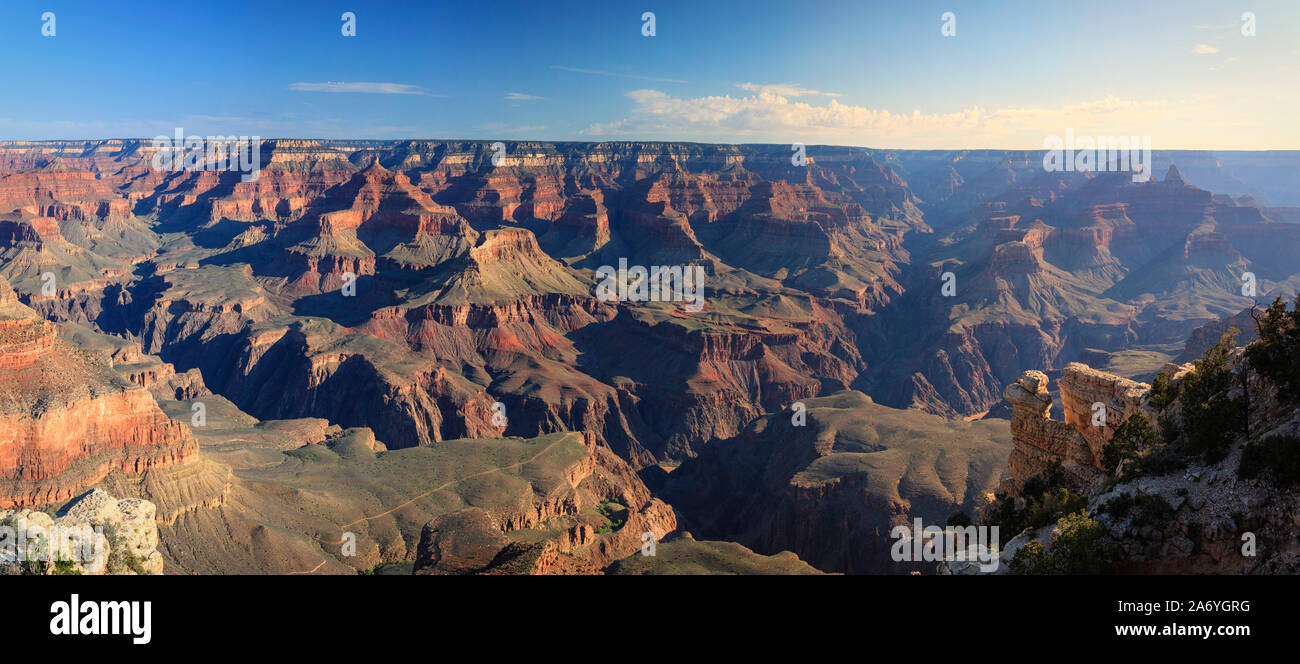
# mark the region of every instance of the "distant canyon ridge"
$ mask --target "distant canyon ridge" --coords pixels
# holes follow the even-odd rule
[[[60,444],[4,459],[16,504],[71,497],[54,475],[75,471],[79,486],[150,468],[200,477],[207,508],[228,504],[232,483],[195,446],[230,451],[197,427],[166,423],[163,412],[186,424],[197,400],[219,421],[299,422],[332,429],[279,439],[358,450],[422,448],[444,442],[587,432],[582,440],[545,443],[542,452],[572,455],[561,474],[591,479],[576,495],[613,501],[663,533],[672,522],[650,493],[667,484],[672,470],[728,440],[670,487],[683,506],[706,494],[683,483],[707,464],[737,486],[760,481],[727,464],[755,451],[737,446],[785,430],[764,419],[815,398],[824,431],[853,431],[855,455],[876,451],[875,432],[852,427],[847,412],[871,412],[883,422],[926,413],[913,427],[953,433],[941,420],[1009,417],[1002,390],[1031,368],[1057,372],[1074,360],[1141,381],[1181,354],[1193,332],[1300,287],[1300,152],[1154,151],[1152,179],[1135,183],[1127,173],[1047,172],[1041,151],[913,151],[809,145],[800,166],[787,145],[505,142],[504,158],[490,141],[265,140],[257,180],[244,182],[240,172],[154,170],[152,140],[0,142],[0,276],[12,287],[0,366],[23,366],[31,389],[8,392],[1,413],[13,431],[58,431]],[[880,500],[927,505],[936,515],[995,485],[1010,443],[990,420],[964,454],[971,485],[956,487],[948,459],[925,459],[938,470],[921,497],[884,492]],[[111,433],[112,449],[77,450],[71,422],[52,428],[36,395],[47,366],[77,390],[67,407],[89,409],[102,401],[131,402],[147,433],[117,431],[114,418],[91,423]],[[619,266],[686,266],[703,273],[703,306],[596,296],[603,278]],[[747,541],[761,548],[786,549],[799,508],[783,507],[790,523],[766,524]],[[867,570],[880,556],[833,551],[810,555],[826,569]],[[771,462],[794,473],[831,449],[826,441],[791,431],[808,457]],[[151,495],[164,519],[183,520],[193,504]],[[384,559],[410,559],[417,539],[407,523],[404,538]],[[592,546],[591,533],[580,529],[556,547]],[[807,499],[809,489],[772,477],[761,480]],[[454,522],[496,529],[477,514],[459,514]],[[226,454],[236,476],[252,456]],[[612,548],[590,558],[602,566],[617,556]],[[579,508],[550,501],[543,514]],[[163,551],[171,565],[193,553]],[[56,348],[65,360],[32,360]],[[805,540],[825,541],[834,523]],[[768,502],[742,507],[767,514]]]
[[[256,182],[241,182],[238,172],[151,170],[152,141],[0,142],[0,273],[37,312],[136,340],[182,370],[199,369],[214,390],[257,416],[322,416],[345,425],[372,426],[389,445],[404,446],[487,432],[492,403],[503,402],[511,413],[509,434],[590,429],[637,466],[692,456],[711,438],[735,436],[751,419],[800,399],[852,387],[889,406],[914,407],[951,417],[978,414],[1000,402],[1002,387],[1025,371],[1083,359],[1138,378],[1175,354],[1192,329],[1294,287],[1299,214],[1294,186],[1300,152],[1160,152],[1152,160],[1163,177],[1135,184],[1122,173],[1044,172],[1041,151],[900,151],[808,146],[806,165],[793,165],[789,146],[650,143],[507,143],[504,158],[489,142],[266,140],[260,148],[262,174]],[[707,271],[704,311],[595,298],[598,270],[619,264],[700,265]],[[1257,299],[1242,294],[1245,273],[1254,275]],[[356,298],[338,293],[348,278],[355,278]],[[951,297],[941,292],[944,275],[955,282]],[[373,386],[358,396],[347,386]]]

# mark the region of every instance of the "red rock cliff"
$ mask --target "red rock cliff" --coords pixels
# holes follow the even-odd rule
[[[67,500],[115,469],[128,473],[183,463],[192,457],[198,448],[187,426],[167,418],[147,390],[129,385],[75,346],[59,338],[55,325],[41,319],[19,302],[7,282],[0,279],[0,408],[0,507],[23,507]]]
[[[1142,399],[1151,386],[1093,369],[1080,363],[1069,363],[1059,383],[1065,421],[1052,420],[1050,416],[1052,400],[1048,392],[1048,377],[1040,371],[1026,371],[1018,381],[1005,387],[1004,397],[1014,407],[1011,425],[1014,447],[1008,459],[1009,479],[1003,489],[1014,491],[1026,480],[1059,461],[1070,478],[1080,484],[1092,480],[1101,468],[1101,453],[1117,426],[1131,414],[1142,408]],[[1104,419],[1096,417],[1102,410],[1097,404],[1104,408]]]

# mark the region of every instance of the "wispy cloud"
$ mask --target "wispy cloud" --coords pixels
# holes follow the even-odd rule
[[[340,93],[382,94],[415,95],[440,97],[445,96],[433,94],[420,87],[407,84],[380,82],[297,82],[290,84],[289,89],[294,91]]]
[[[793,84],[771,84],[765,85],[748,82],[735,84],[738,88],[748,91],[760,93],[767,93],[787,97],[816,96],[839,97],[840,93],[827,92],[806,88]]]
[[[914,147],[989,147],[1039,149],[1044,136],[1060,134],[1071,127],[1079,134],[1107,135],[1152,134],[1163,122],[1181,118],[1181,113],[1163,100],[1139,101],[1108,97],[1094,101],[1051,107],[1010,107],[991,110],[976,106],[949,113],[902,113],[845,104],[831,98],[825,105],[815,105],[767,92],[745,97],[720,96],[677,98],[658,90],[635,90],[625,95],[635,103],[631,115],[615,122],[591,125],[579,133],[597,138],[669,136],[684,140],[757,140],[765,142],[794,142],[812,138],[848,144]]]
[[[633,79],[658,82],[675,83],[688,83],[688,81],[677,79],[653,77],[634,74],[620,73],[555,65],[550,65],[551,69],[594,75]]]
[[[510,91],[505,93],[505,100],[512,101],[518,101],[541,100],[545,97],[538,96],[517,92]]]
[[[1213,54],[1219,52],[1219,48],[1207,44],[1199,43],[1192,48],[1193,53],[1198,54]]]

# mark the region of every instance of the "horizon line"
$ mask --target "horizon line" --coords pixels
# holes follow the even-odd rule
[[[590,145],[629,143],[671,145],[732,146],[764,146],[788,148],[796,143],[702,141],[686,140],[646,140],[634,139],[612,140],[585,140],[513,139],[500,138],[486,139],[462,138],[335,138],[276,136],[272,137],[246,136],[263,142],[274,141],[362,142],[379,143],[425,142],[432,143],[526,143]],[[936,147],[914,148],[882,147],[828,143],[797,143],[806,147],[857,149],[879,151],[914,151],[1013,152],[1047,152],[1049,148],[981,147]],[[47,138],[35,139],[20,139],[0,138],[0,145],[11,143],[80,143],[118,141],[151,142],[158,138],[130,137],[111,137],[68,139]],[[1259,148],[1199,148],[1179,147],[1175,148],[1152,148],[1151,152],[1300,152],[1300,147]]]

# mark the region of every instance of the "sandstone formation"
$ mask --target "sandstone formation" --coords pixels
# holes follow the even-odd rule
[[[166,191],[142,197],[140,208],[161,219],[161,229],[193,221],[195,246],[152,258],[153,274],[126,287],[108,281],[78,300],[31,298],[41,312],[139,339],[145,353],[159,353],[179,374],[199,369],[207,386],[261,417],[325,416],[348,426],[371,426],[393,446],[422,445],[453,437],[492,434],[483,417],[498,399],[514,413],[509,431],[529,435],[561,429],[595,429],[603,442],[640,467],[665,457],[689,456],[708,437],[731,435],[782,398],[812,395],[824,380],[845,387],[863,364],[831,307],[857,310],[882,305],[894,287],[889,257],[899,251],[901,231],[870,216],[874,206],[920,229],[918,210],[889,171],[873,165],[870,178],[844,174],[871,162],[866,156],[830,165],[815,178],[780,166],[774,155],[667,145],[615,144],[576,151],[520,144],[520,158],[491,171],[481,145],[410,144],[355,151],[345,143],[280,142],[264,146],[272,155],[260,187],[285,186],[296,176],[309,181],[289,199],[244,204],[245,182],[225,197],[219,175],[199,172],[157,185]],[[625,315],[592,297],[589,266],[623,255],[636,260],[709,261],[713,251],[730,254],[738,265],[812,283],[835,304],[780,296],[755,308],[746,275],[734,280],[746,311],[726,311],[718,329],[695,330],[674,312]],[[581,371],[573,359],[591,344],[617,355],[629,339],[667,339],[665,351],[686,356],[658,372],[612,366]],[[764,229],[790,225],[817,241],[798,250],[814,252],[795,273],[779,253],[751,265],[748,258],[778,246]],[[150,156],[146,147],[104,145],[91,163]],[[383,384],[356,405],[340,387],[359,378]],[[565,170],[587,169],[576,194],[560,186]],[[348,327],[295,323],[291,315],[322,315]],[[542,391],[486,395],[488,385],[542,387]],[[796,175],[808,182],[797,186],[767,183],[766,178]],[[356,299],[343,299],[338,292],[350,278],[356,279]],[[409,350],[360,339],[352,330],[407,346]],[[223,360],[229,352],[243,356],[236,372]],[[750,365],[757,379],[732,370],[736,362]],[[621,183],[632,172],[643,175],[643,183]],[[264,398],[270,393],[296,395],[292,400]],[[159,377],[141,374],[131,379],[144,384]],[[313,355],[309,367],[296,361],[299,354]],[[566,265],[542,249],[561,252]],[[876,188],[896,188],[884,197]]]
[[[1026,371],[1018,381],[1007,386],[1003,397],[1012,405],[1011,428],[1014,446],[1008,459],[1009,479],[1004,489],[1014,492],[1020,484],[1058,462],[1078,485],[1085,485],[1095,477],[1101,467],[1102,450],[1120,424],[1133,413],[1143,409],[1142,401],[1150,386],[1093,369],[1080,363],[1069,363],[1059,381],[1059,395],[1063,408],[1063,420],[1051,420],[1052,398],[1048,391],[1048,377],[1039,370]]]
[[[184,464],[197,449],[187,427],[164,416],[149,391],[127,384],[103,364],[58,337],[55,325],[41,319],[18,301],[7,283],[0,279],[0,364],[5,374],[0,390],[0,507],[31,506],[67,500],[114,469],[137,474],[151,468]]]
[[[157,551],[159,536],[154,504],[136,498],[116,499],[98,488],[80,496],[63,507],[55,518],[44,512],[27,509],[0,510],[0,526],[24,533],[21,540],[6,541],[0,548],[0,574],[161,574],[164,566],[163,556]]]
[[[1266,300],[1294,274],[1294,259],[1283,254],[1300,239],[1300,227],[1270,218],[1261,209],[1190,185],[1173,166],[1165,179],[1134,184],[1127,176],[1034,172],[1033,162],[1021,167],[1013,160],[998,166],[1007,173],[977,201],[954,194],[928,222],[944,236],[900,277],[905,293],[893,301],[899,315],[875,318],[871,327],[859,330],[859,344],[889,344],[896,355],[878,360],[854,384],[892,405],[911,405],[950,415],[979,413],[1001,400],[1002,387],[1030,369],[1058,369],[1075,360],[1107,361],[1127,377],[1148,377],[1167,359],[1169,345],[1182,343],[1196,326],[1240,311],[1252,303],[1241,289],[1243,274],[1269,275],[1257,291]],[[1138,365],[1130,362],[1138,350],[1151,356]],[[958,188],[973,193],[978,184],[972,179]],[[943,292],[945,278],[953,288]]]
[[[779,147],[646,143],[509,143],[503,160],[484,142],[267,140],[257,182],[220,172],[154,172],[149,141],[0,142],[0,268],[41,315],[137,340],[181,374],[198,368],[207,386],[259,417],[331,417],[346,404],[340,425],[372,427],[395,448],[492,431],[475,415],[499,400],[513,413],[508,432],[527,436],[561,429],[597,431],[601,441],[639,467],[692,456],[711,438],[735,436],[752,418],[789,400],[854,386],[885,403],[953,416],[983,413],[1000,400],[1002,386],[1025,371],[1131,347],[1179,342],[1193,326],[1246,304],[1233,296],[1242,271],[1254,268],[1276,284],[1292,274],[1276,242],[1300,226],[1276,223],[1252,200],[1213,196],[1176,174],[1147,183],[1070,173],[1044,175],[1033,152],[945,153],[819,148],[798,168]],[[592,296],[595,269],[621,259],[637,264],[700,264],[707,272],[706,310],[692,316],[672,307],[597,302]],[[648,343],[666,361],[650,369],[618,358]],[[1205,182],[1224,182],[1201,153],[1178,153]],[[366,403],[350,405],[341,387],[358,379],[378,384]],[[953,299],[938,294],[936,266],[958,276]],[[214,364],[231,352],[241,356],[238,370]],[[185,239],[162,246],[158,232],[181,232]],[[45,274],[54,274],[55,297],[42,295]],[[1204,297],[1207,284],[1225,289],[1222,297]]]
[[[1073,489],[1086,498],[1088,514],[1102,526],[1104,536],[1095,543],[1096,551],[1110,550],[1110,568],[1119,573],[1250,574],[1294,573],[1300,569],[1300,550],[1293,535],[1300,522],[1300,492],[1258,477],[1246,478],[1241,476],[1243,446],[1269,437],[1300,435],[1300,406],[1279,399],[1276,388],[1248,367],[1239,348],[1229,357],[1228,369],[1244,379],[1251,403],[1246,426],[1223,459],[1208,461],[1193,455],[1174,468],[1097,481],[1105,474],[1081,462],[1096,442],[1108,440],[1111,430],[1090,427],[1079,408],[1088,398],[1131,413],[1140,407],[1153,415],[1143,402],[1150,387],[1080,365],[1071,365],[1060,382],[1069,424],[1047,419],[1046,378],[1034,370],[1007,388],[1007,398],[1016,407],[1012,423],[1014,446],[1008,469],[1011,476],[1004,487],[1013,490],[1052,461],[1062,461]],[[1035,539],[1050,551],[1060,526],[1054,523],[1002,537],[1011,539],[1001,548],[999,574],[1007,573],[1020,548]],[[1197,368],[1191,364],[1166,366],[1174,395]],[[940,564],[939,573],[981,574],[977,565],[956,561]],[[1136,501],[1159,505],[1164,513],[1157,519],[1139,508],[1115,509],[1116,502],[1132,505]],[[1172,426],[1182,427],[1180,395],[1166,411]]]
[[[423,573],[598,573],[606,565],[639,549],[644,531],[662,537],[676,528],[673,509],[653,496],[629,466],[589,435],[562,433],[531,439],[450,439],[431,446],[388,451],[369,429],[344,429],[320,419],[256,420],[216,395],[199,397],[207,405],[207,426],[194,428],[201,447],[197,461],[181,466],[152,469],[139,478],[113,471],[100,484],[107,492],[146,499],[156,506],[160,552],[170,572],[195,573],[354,574],[386,567],[418,568]],[[617,528],[598,509],[604,500],[620,504]],[[169,413],[189,417],[189,402],[163,402]]]
[[[154,502],[169,570],[344,573],[405,564],[429,573],[598,572],[639,549],[643,532],[672,531],[676,515],[645,486],[663,487],[698,533],[738,541],[761,557],[788,551],[826,571],[904,571],[886,561],[881,530],[913,514],[940,521],[955,507],[973,511],[996,482],[1006,453],[1016,478],[1059,460],[1086,481],[1115,425],[1140,404],[1140,385],[1081,369],[1070,361],[1086,358],[1132,379],[1151,375],[1195,327],[1243,310],[1242,273],[1257,273],[1261,297],[1295,280],[1293,210],[1195,187],[1235,182],[1211,153],[1156,153],[1159,178],[1143,184],[1109,174],[1043,173],[1039,152],[870,150],[814,146],[804,167],[792,165],[785,146],[621,142],[591,143],[508,142],[502,159],[486,141],[266,140],[256,182],[225,171],[153,171],[149,140],[0,142],[0,273],[17,291],[0,290],[0,500],[25,507],[65,501],[92,485]],[[700,267],[706,275],[701,311],[676,302],[605,301],[594,297],[601,267],[620,265]],[[986,414],[1005,394],[1018,440],[1012,451],[1003,421],[955,422],[895,410],[908,407],[953,418]],[[1051,421],[1046,378],[1028,369],[1060,370],[1064,421]],[[790,403],[817,399],[806,430],[781,428]],[[719,564],[764,567],[741,552],[682,547]],[[356,556],[338,551],[343,531],[359,536]],[[1106,426],[1092,427],[1093,403],[1107,407]],[[874,402],[842,396],[850,388],[871,394]],[[866,423],[848,425],[846,412],[865,413]],[[208,423],[186,426],[200,405]]]

